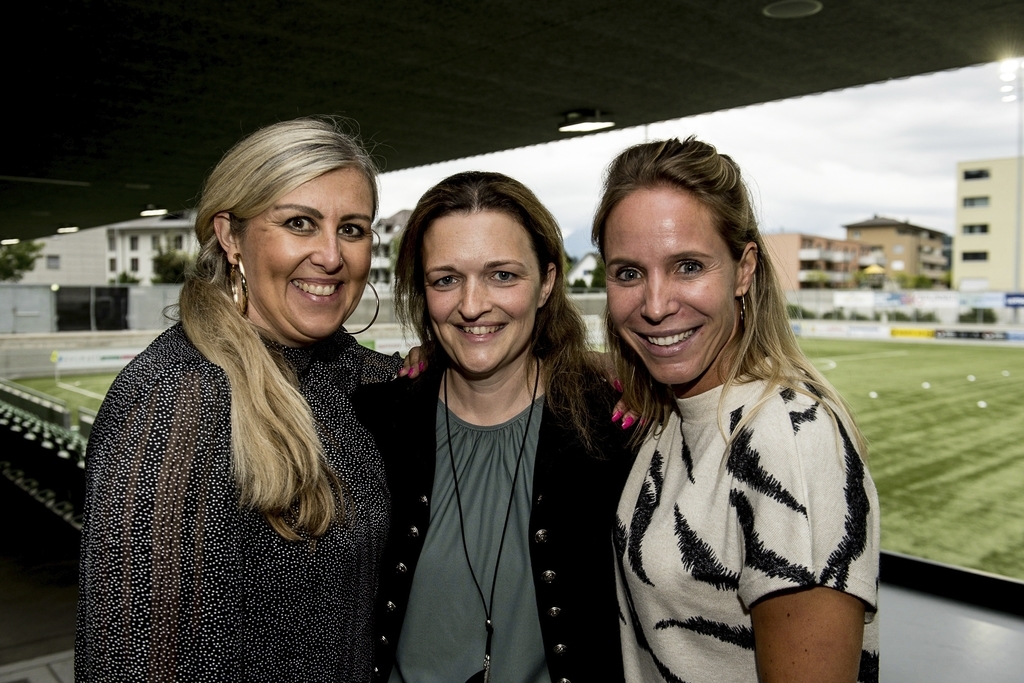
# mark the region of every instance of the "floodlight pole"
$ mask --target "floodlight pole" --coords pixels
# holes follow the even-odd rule
[[[1018,295],[1021,291],[1020,273],[1021,269],[1021,243],[1022,221],[1022,182],[1024,182],[1024,132],[1024,91],[1021,87],[1022,68],[1024,62],[1018,61],[1016,66],[1017,76],[1016,89],[1018,109],[1017,134],[1017,160],[1015,230],[1014,269],[1014,293]],[[1020,307],[1016,306],[1014,310],[1014,320],[1015,324],[1020,324]]]

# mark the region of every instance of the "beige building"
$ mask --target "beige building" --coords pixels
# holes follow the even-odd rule
[[[1018,182],[1018,158],[1008,158],[961,162],[957,166],[957,191],[956,232],[952,254],[952,287],[962,291],[993,291],[1020,292],[1022,282],[1015,282],[1015,271],[1024,252],[1017,238],[1019,202],[1017,190]],[[1015,248],[1019,252],[1015,259]]]
[[[767,248],[770,252],[783,289],[787,291],[812,288],[847,288],[856,286],[855,273],[860,269],[879,262],[879,258],[870,246],[851,241],[797,233],[765,233],[763,237]]]
[[[65,286],[88,285],[104,285],[116,280],[123,272],[143,284],[150,284],[154,275],[153,258],[162,251],[175,250],[196,254],[198,247],[193,228],[194,217],[190,214],[182,216],[169,214],[161,216],[141,218],[61,235],[56,235],[38,240],[45,246],[32,271],[27,271],[20,282],[27,284],[44,284]]]
[[[948,269],[947,259],[943,252],[945,233],[932,229],[911,224],[907,222],[875,215],[872,219],[845,225],[848,240],[871,247],[879,265],[885,268],[887,277],[894,279],[900,274],[910,277],[925,276],[936,284],[943,280]]]

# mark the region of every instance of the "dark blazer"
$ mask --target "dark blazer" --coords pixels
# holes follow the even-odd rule
[[[541,424],[533,483],[533,504],[530,520],[530,550],[540,624],[549,672],[553,683],[623,681],[611,537],[617,502],[633,459],[625,445],[626,435],[609,420],[614,400],[609,391],[594,392],[593,413],[602,433],[594,435],[604,458],[590,456],[572,433],[545,407]],[[374,435],[383,456],[392,500],[391,530],[383,558],[375,615],[375,680],[387,680],[391,672],[418,559],[428,527],[436,454],[435,421],[441,372],[432,372],[414,381],[401,380],[361,388],[353,400],[360,420]]]

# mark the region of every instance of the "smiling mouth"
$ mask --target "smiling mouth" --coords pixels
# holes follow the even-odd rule
[[[332,294],[336,291],[338,284],[326,285],[311,285],[298,280],[294,280],[290,282],[303,291],[318,296],[328,296]]]
[[[494,333],[500,330],[505,325],[496,325],[494,326],[460,326],[461,330],[466,333],[476,335],[482,335]]]
[[[662,347],[667,347],[685,340],[691,337],[696,332],[696,328],[675,335],[658,337],[643,335],[643,336],[651,345]]]

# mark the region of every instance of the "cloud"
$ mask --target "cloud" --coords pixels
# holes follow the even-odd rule
[[[588,251],[590,222],[599,197],[603,170],[619,150],[643,140],[694,134],[732,156],[741,165],[756,201],[764,230],[805,232],[839,237],[842,225],[878,214],[898,218],[948,232],[954,231],[956,163],[965,160],[1013,156],[1017,153],[1018,108],[1000,101],[998,64],[990,64],[703,115],[383,174],[382,179],[382,216],[413,206],[424,190],[451,173],[469,169],[502,171],[531,187],[559,220],[573,254]]]

